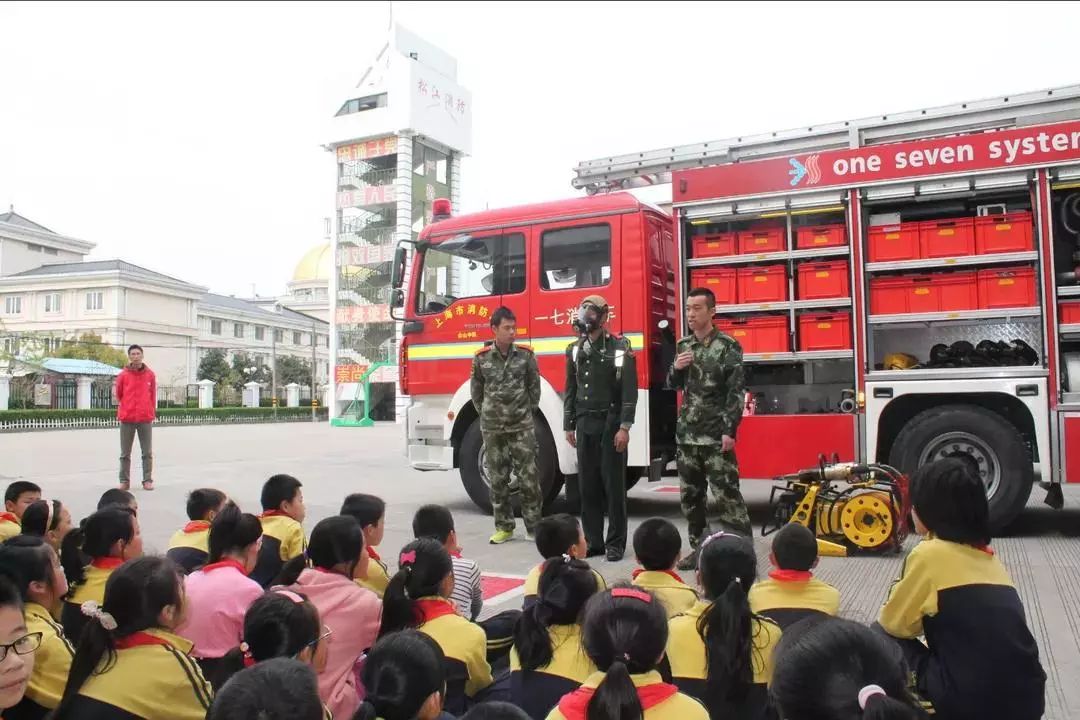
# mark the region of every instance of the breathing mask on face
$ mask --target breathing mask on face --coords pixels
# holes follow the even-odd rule
[[[587,298],[577,310],[577,317],[574,323],[579,332],[584,333],[592,332],[599,329],[606,314],[608,309],[607,304],[599,305]]]

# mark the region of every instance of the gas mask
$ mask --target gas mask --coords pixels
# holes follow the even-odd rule
[[[579,307],[574,325],[582,334],[598,330],[601,326],[602,321],[607,312],[607,306],[600,307],[590,302],[586,302]]]

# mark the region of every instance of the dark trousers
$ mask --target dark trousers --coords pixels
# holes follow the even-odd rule
[[[120,424],[121,448],[119,481],[123,483],[130,482],[131,458],[131,453],[135,436],[138,435],[142,458],[142,482],[148,482],[152,480],[153,461],[152,456],[152,423],[124,423]]]
[[[626,452],[618,453],[614,447],[614,436],[619,428],[618,415],[610,415],[605,421],[598,418],[579,418],[576,435],[582,526],[589,549],[594,551],[609,550],[621,553],[625,551],[627,536],[626,482]],[[609,521],[606,542],[604,536],[604,521],[605,510]]]

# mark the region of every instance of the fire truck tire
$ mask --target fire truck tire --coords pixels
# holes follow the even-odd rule
[[[991,529],[995,535],[1005,530],[1026,506],[1034,480],[1032,459],[1023,438],[1015,426],[999,415],[982,407],[967,405],[950,405],[924,411],[909,420],[897,436],[890,453],[889,463],[909,475],[921,466],[938,459],[955,456],[966,457],[973,462],[987,488]]]
[[[482,463],[483,441],[479,419],[470,425],[462,439],[459,458],[459,468],[462,482],[468,495],[481,511],[491,515],[493,511],[491,503],[489,486]],[[533,417],[538,447],[537,462],[537,471],[546,514],[553,500],[557,499],[562,489],[564,479],[558,468],[556,451],[552,437],[545,423]],[[520,504],[516,492],[513,497],[515,514],[520,515]]]

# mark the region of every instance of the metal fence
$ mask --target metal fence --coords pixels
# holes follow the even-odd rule
[[[158,386],[156,404],[158,408],[178,408],[186,407],[193,408],[198,407],[198,384],[193,384],[178,386]]]
[[[216,416],[203,414],[193,411],[191,415],[183,414],[160,416],[154,422],[159,425],[255,424],[289,422],[312,422],[310,410],[301,409],[300,411],[280,412],[276,415],[268,412],[264,415],[255,416],[245,415],[234,416],[224,415]],[[9,432],[87,428],[113,428],[120,425],[115,417],[75,417],[67,418],[29,418],[25,417],[9,420],[0,418],[0,433]],[[327,408],[319,408],[316,412],[316,416],[319,421],[327,421]]]

